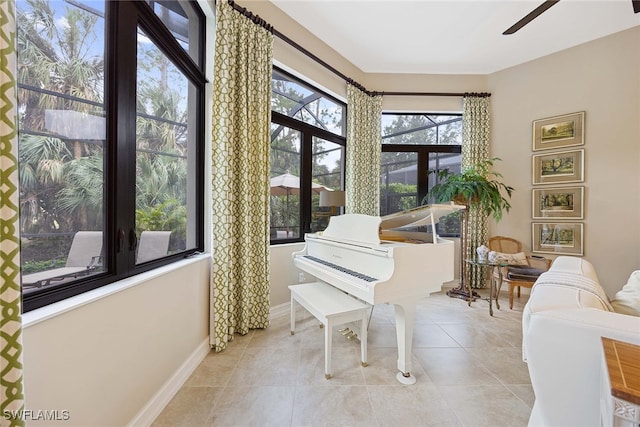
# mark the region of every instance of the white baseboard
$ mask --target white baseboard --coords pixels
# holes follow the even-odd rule
[[[160,414],[166,406],[180,389],[206,356],[211,350],[208,336],[194,351],[173,375],[147,403],[127,425],[127,427],[131,427],[150,426]],[[270,319],[274,319],[283,316],[288,316],[290,312],[290,303],[287,302],[270,308]]]
[[[270,307],[270,319],[273,319],[281,317],[286,315],[288,316],[290,312],[290,303],[288,302],[276,306]]]
[[[127,425],[127,427],[131,427],[150,426],[163,410],[211,350],[209,342],[209,336],[197,347],[172,376],[147,403]]]

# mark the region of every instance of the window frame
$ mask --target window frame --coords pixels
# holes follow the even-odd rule
[[[206,17],[196,0],[188,2],[197,16],[200,32],[198,36],[198,63],[194,62],[159,18],[146,1],[105,1],[105,37],[104,104],[106,115],[106,141],[110,141],[104,149],[103,167],[104,203],[103,251],[105,263],[103,272],[54,286],[42,288],[23,296],[23,310],[27,312],[177,261],[204,250],[205,128],[205,91],[206,87],[205,64]],[[195,233],[195,245],[184,250],[137,266],[135,258],[137,244],[135,211],[136,165],[136,142],[136,92],[137,78],[136,71],[138,26],[173,63],[195,88],[194,151],[189,153],[196,161],[193,179],[194,209],[194,221],[188,223]]]
[[[384,144],[385,135],[382,135],[383,142],[381,152],[394,152],[417,153],[417,195],[418,205],[426,197],[429,190],[429,181],[428,177],[429,167],[429,159],[431,154],[441,153],[462,154],[462,142],[460,145],[442,144]],[[428,113],[402,112],[383,112],[382,115],[405,115],[450,116],[460,117],[463,121],[463,113]],[[435,127],[439,126],[441,124],[436,124]]]
[[[382,152],[408,152],[417,154],[417,188],[418,200],[421,201],[427,194],[429,189],[428,186],[429,159],[430,155],[436,153],[461,154],[462,145],[424,145],[382,144]]]
[[[342,136],[312,125],[290,116],[271,110],[271,123],[300,132],[300,200],[300,210],[299,215],[300,233],[299,237],[291,237],[276,239],[270,238],[270,245],[275,245],[289,243],[303,242],[305,233],[311,233],[312,215],[312,194],[313,138],[316,137],[344,147],[344,154],[341,160],[342,187],[339,189],[344,191],[346,155],[347,146],[346,141],[346,136]],[[344,107],[344,114],[343,121],[346,125],[346,116],[348,112],[348,107],[346,103],[341,101],[301,79],[273,65],[274,70],[321,94],[325,97]]]

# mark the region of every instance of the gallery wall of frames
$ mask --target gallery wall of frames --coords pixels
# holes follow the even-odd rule
[[[585,149],[583,148],[585,141],[584,125],[585,121],[585,111],[577,112],[533,121],[532,164],[532,252],[560,255],[569,255],[584,256],[585,185],[581,185],[584,181]]]

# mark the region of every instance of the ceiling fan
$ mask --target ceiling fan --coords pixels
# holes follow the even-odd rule
[[[508,35],[512,34],[516,32],[536,18],[544,12],[553,6],[561,0],[546,0],[540,5],[505,31],[504,30],[503,35]],[[640,13],[640,0],[631,0],[634,12],[635,13]]]

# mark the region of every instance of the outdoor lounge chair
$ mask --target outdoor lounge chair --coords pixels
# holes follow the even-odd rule
[[[101,256],[103,242],[102,231],[78,231],[74,236],[69,251],[65,267],[62,267],[21,276],[23,287],[40,287],[48,284],[53,281],[82,276],[96,270],[98,266],[96,262]]]
[[[168,252],[169,243],[171,231],[143,231],[140,236],[136,263],[140,264],[149,261],[166,256]]]

